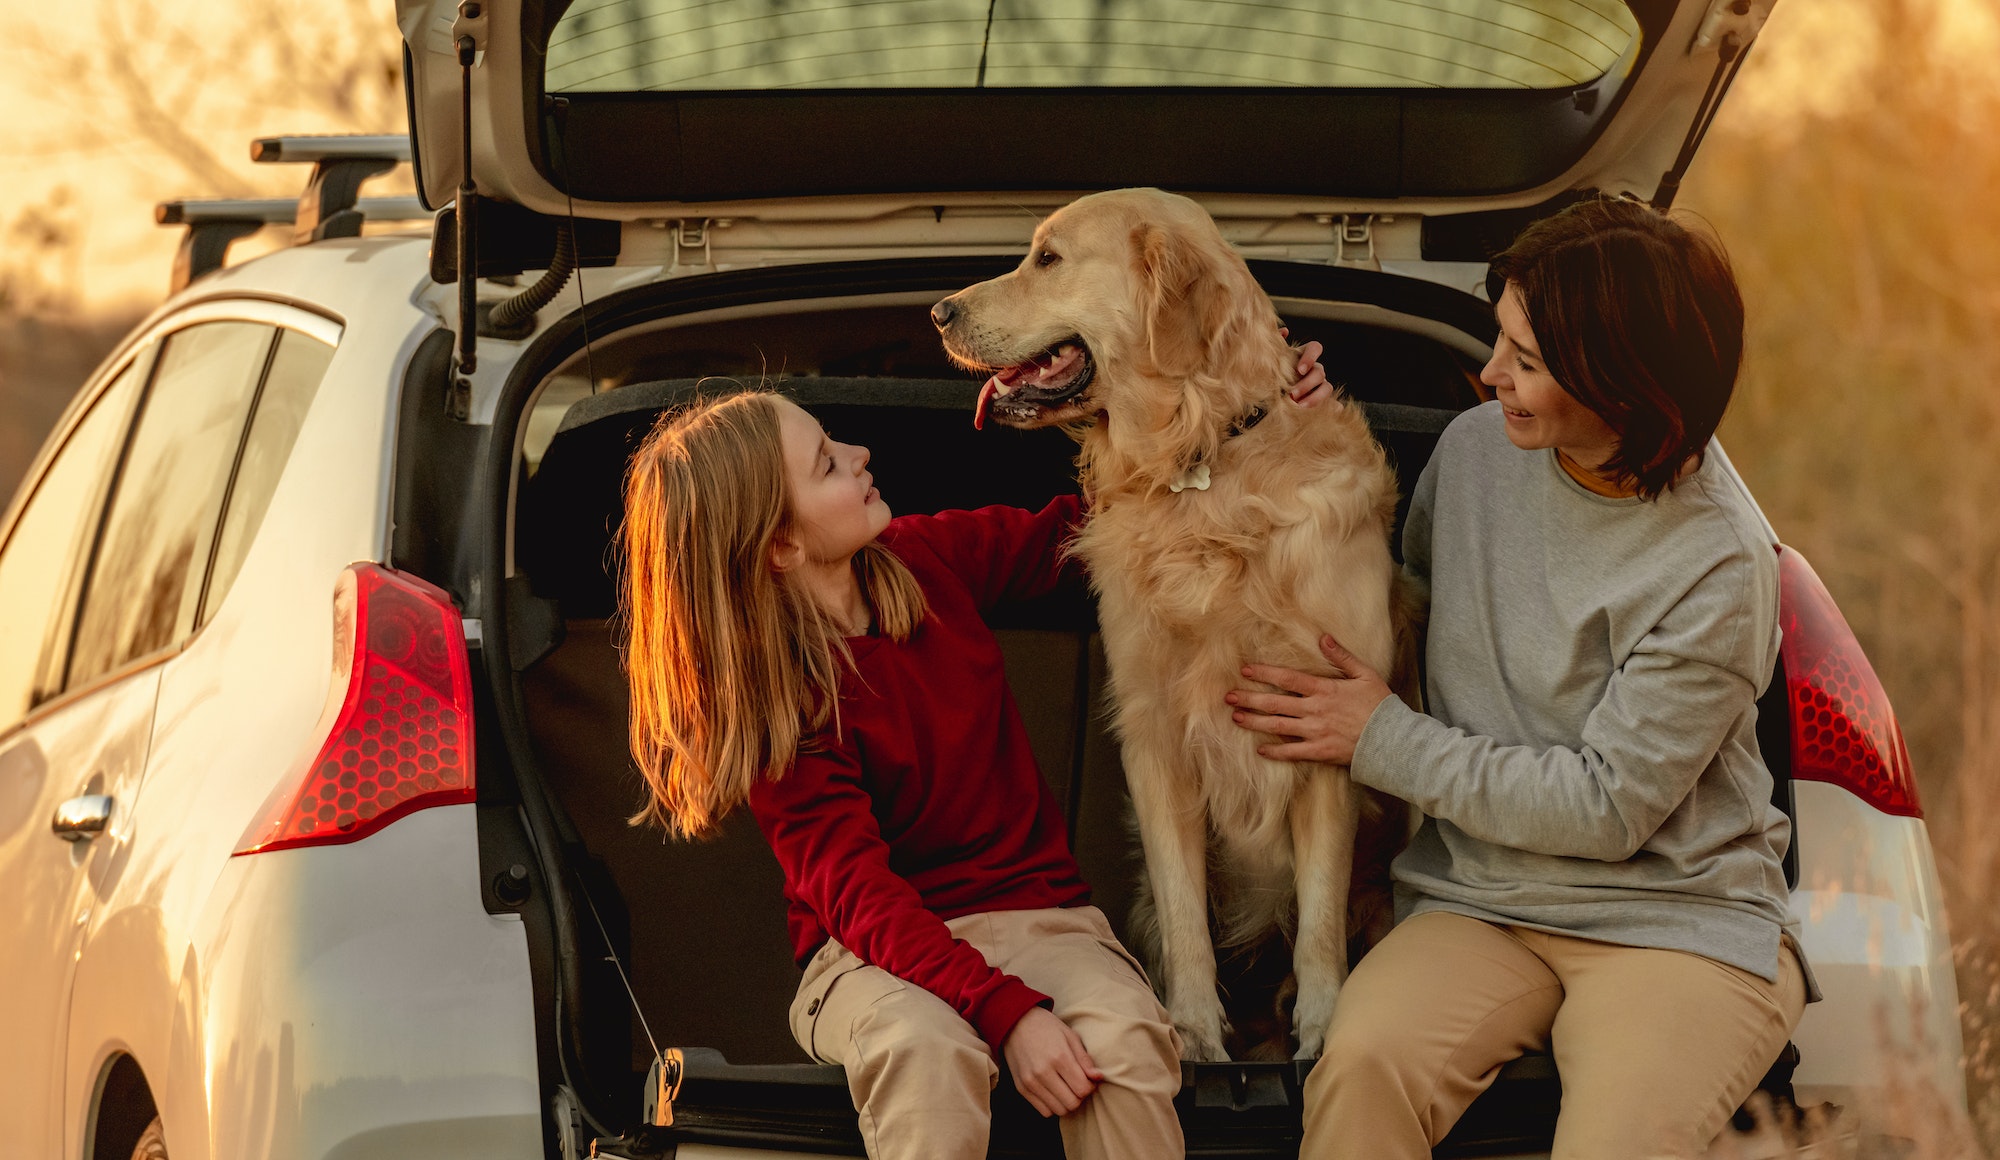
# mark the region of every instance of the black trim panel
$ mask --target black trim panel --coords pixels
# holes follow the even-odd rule
[[[1591,86],[1579,89],[1464,92],[1340,90],[931,90],[771,93],[569,93],[566,125],[543,124],[544,140],[567,142],[570,156],[549,158],[543,176],[561,190],[566,164],[576,198],[604,202],[681,202],[898,192],[1094,189],[1146,184],[1186,191],[1381,198],[1494,194],[1530,188],[1555,179],[1595,140],[1611,105]]]

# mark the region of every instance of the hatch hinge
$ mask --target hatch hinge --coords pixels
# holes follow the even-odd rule
[[[1379,268],[1374,232],[1375,214],[1321,214],[1315,216],[1318,222],[1332,227],[1335,241],[1335,264],[1349,264]]]
[[[678,272],[684,264],[693,265],[692,256],[699,251],[699,269],[713,269],[712,238],[714,230],[729,227],[731,219],[705,219],[675,219],[662,223],[670,233],[672,245],[672,257],[668,273]]]
[[[1715,0],[1703,20],[1689,49],[1690,56],[1710,51],[1723,51],[1723,45],[1732,42],[1739,53],[1756,38],[1768,18],[1774,0]]]

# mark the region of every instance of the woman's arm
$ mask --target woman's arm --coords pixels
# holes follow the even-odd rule
[[[1742,578],[1713,573],[1668,613],[1612,675],[1575,748],[1508,745],[1454,728],[1396,702],[1381,678],[1327,637],[1321,647],[1342,676],[1327,678],[1271,666],[1246,666],[1245,675],[1283,689],[1279,694],[1238,689],[1227,696],[1239,726],[1289,739],[1259,747],[1268,758],[1350,764],[1354,780],[1391,793],[1483,840],[1545,854],[1616,861],[1632,857],[1685,798],[1759,694],[1735,653],[1749,613],[1740,607],[1722,624],[1718,612]]]

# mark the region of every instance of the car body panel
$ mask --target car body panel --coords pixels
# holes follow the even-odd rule
[[[1795,1078],[1803,1105],[1826,1101],[1853,1107],[1857,1094],[1927,1086],[1952,1106],[1964,1108],[1966,1093],[1960,1062],[1963,1051],[1954,968],[1941,891],[1925,822],[1880,813],[1847,790],[1822,782],[1794,781],[1801,878],[1792,896],[1792,913],[1800,922],[1805,956],[1826,998],[1809,1006],[1794,1037],[1803,1057]],[[1863,1115],[1879,1115],[1886,1109],[1864,1105]]]
[[[134,849],[134,795],[145,770],[160,669],[155,663],[98,686],[93,693],[47,708],[0,743],[0,792],[6,796],[0,819],[0,869],[19,902],[0,941],[0,1038],[7,1046],[0,1054],[0,1152],[25,1156],[54,1154],[63,1139],[62,1063],[70,992],[87,923],[115,908],[107,902],[119,886]],[[69,842],[50,830],[56,804],[82,792],[110,795],[113,805],[106,829],[88,840]]]
[[[268,933],[218,920],[216,891],[235,861],[230,855],[273,788],[307,759],[331,674],[334,584],[350,562],[382,558],[402,370],[416,341],[436,324],[407,294],[382,294],[381,268],[325,270],[322,258],[291,252],[251,274],[213,280],[140,327],[145,336],[193,322],[237,316],[287,325],[339,342],[235,584],[207,625],[148,673],[162,698],[156,719],[147,701],[151,753],[144,790],[125,803],[124,830],[137,835],[78,942],[67,1049],[51,1060],[50,1074],[61,1076],[67,1152],[78,1155],[90,1128],[90,1101],[108,1060],[129,1053],[153,1081],[181,1094],[208,1092],[208,1033],[197,930],[219,923],[209,954]],[[387,249],[403,249],[400,284],[415,284],[421,246],[400,239]],[[208,1098],[201,1096],[170,1113],[184,1122],[207,1124]],[[188,1155],[209,1130],[175,1132],[176,1155]],[[318,302],[315,312],[287,303],[287,299]],[[476,857],[468,852],[466,873],[476,872]],[[343,313],[346,332],[328,316]]]
[[[157,1071],[163,1118],[176,1160],[312,1160],[411,1155],[469,1160],[540,1160],[542,1131],[526,938],[518,917],[488,915],[481,905],[473,806],[420,809],[357,843],[296,849],[227,860],[187,950],[164,1075]]]

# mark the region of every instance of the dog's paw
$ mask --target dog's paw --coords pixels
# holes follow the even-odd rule
[[[1175,1010],[1173,1004],[1168,1004],[1174,1026],[1182,1042],[1181,1056],[1184,1060],[1196,1062],[1227,1062],[1231,1058],[1225,1046],[1230,1028],[1219,1001],[1211,1005],[1198,1005],[1196,1010]]]
[[[1231,1059],[1223,1044],[1223,1034],[1218,1030],[1201,1031],[1184,1024],[1176,1023],[1176,1029],[1182,1040],[1182,1060],[1194,1062],[1227,1062]]]
[[[1331,988],[1301,989],[1293,1014],[1293,1032],[1298,1046],[1295,1059],[1312,1059],[1321,1056],[1338,992],[1338,986]]]

